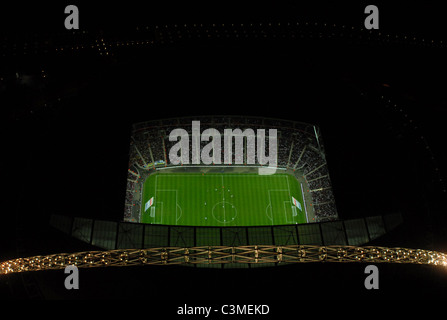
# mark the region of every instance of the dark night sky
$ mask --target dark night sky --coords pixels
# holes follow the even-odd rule
[[[8,187],[7,199],[8,217],[1,259],[15,256],[15,227],[19,221],[37,237],[28,243],[31,252],[45,253],[60,249],[70,241],[65,239],[56,244],[46,220],[50,214],[57,213],[118,220],[122,217],[130,130],[131,123],[154,118],[207,114],[240,114],[283,118],[319,124],[322,130],[339,214],[342,219],[379,214],[383,211],[403,211],[408,227],[389,239],[387,245],[408,245],[447,251],[444,181],[447,158],[444,145],[446,130],[444,122],[447,115],[445,45],[447,41],[442,10],[433,4],[376,4],[380,9],[380,41],[346,37],[327,39],[327,35],[332,32],[350,34],[349,28],[362,28],[365,15],[362,10],[369,3],[343,4],[317,2],[307,5],[286,1],[281,4],[248,2],[230,5],[219,2],[194,7],[167,2],[163,5],[124,3],[79,4],[81,28],[98,37],[125,39],[135,37],[135,26],[184,24],[294,22],[326,23],[337,27],[325,29],[323,39],[270,40],[262,41],[185,41],[148,50],[116,51],[113,58],[105,59],[90,54],[58,56],[44,54],[0,57],[0,74],[5,78],[18,71],[24,74],[39,74],[42,67],[48,74],[45,90],[35,86],[26,91],[11,86],[1,92],[3,134],[5,152],[2,157],[3,181]],[[63,25],[65,3],[57,5],[40,3],[18,4],[0,12],[2,50],[34,42],[72,40]],[[404,293],[407,279],[413,278],[416,287],[433,287],[433,293],[446,293],[446,284],[437,284],[438,274],[429,270],[423,278],[415,268],[399,269],[385,267],[383,296],[390,298],[395,292]],[[318,266],[314,269],[303,267],[303,271],[315,276],[301,285],[312,291],[312,281],[328,289],[326,299],[332,296],[343,279],[350,291],[345,298],[355,298],[356,282],[363,280],[362,274],[349,279],[349,273],[360,271],[356,266],[346,268]],[[444,48],[427,46],[421,42],[386,42],[386,34],[415,37],[428,42],[443,40]],[[31,111],[30,107],[42,96],[51,101],[61,94],[62,102],[48,111]],[[66,298],[80,298],[82,294],[67,295],[54,289],[59,278],[49,273],[39,278],[40,283]],[[103,290],[93,288],[98,283],[93,280],[87,298],[93,298],[96,292],[114,298],[120,296],[106,285]],[[120,281],[136,282],[132,275],[116,272]],[[60,176],[71,179],[71,185],[61,188]],[[176,278],[167,282],[189,286],[190,282]],[[128,298],[144,291],[139,283],[133,293],[126,292]],[[105,281],[109,271],[91,275]],[[404,109],[403,113],[393,111],[393,103]],[[254,284],[245,288],[255,292],[260,289]],[[203,271],[208,277],[217,277],[212,271]],[[381,298],[363,293],[360,298]],[[293,274],[293,268],[285,268],[287,275]],[[249,276],[240,272],[233,279]],[[388,99],[393,100],[389,108],[384,101]],[[328,274],[319,280],[315,279],[322,273]],[[393,275],[398,279],[391,286]],[[66,209],[67,200],[73,204]],[[383,199],[386,209],[378,200]],[[269,281],[267,287],[276,285]]]

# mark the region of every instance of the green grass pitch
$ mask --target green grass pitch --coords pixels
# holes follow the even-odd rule
[[[236,174],[232,173],[166,173],[158,172],[148,177],[145,182],[142,194],[141,217],[141,222],[156,224],[194,226],[244,226],[277,225],[303,223],[307,222],[301,184],[294,176],[284,173],[277,173],[273,175],[262,175],[243,173]],[[292,204],[292,196],[301,203],[301,210]],[[144,204],[154,197],[153,205],[145,210]]]

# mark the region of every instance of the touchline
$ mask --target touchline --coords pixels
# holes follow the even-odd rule
[[[224,129],[223,138],[223,153],[222,150],[222,139],[221,134],[216,128],[207,128],[201,134],[200,129],[200,121],[192,121],[192,130],[190,136],[187,130],[180,128],[173,129],[169,135],[169,140],[178,142],[172,146],[169,151],[169,159],[171,163],[175,165],[188,164],[203,164],[207,165],[216,164],[222,164],[222,153],[223,155],[223,164],[233,164],[233,137],[234,139],[234,164],[263,165],[267,165],[267,168],[260,168],[259,174],[271,174],[275,173],[277,165],[277,129],[269,129],[268,142],[268,148],[266,148],[266,142],[265,129],[257,129],[256,132],[252,129],[248,128],[243,131],[239,128],[235,129]],[[201,149],[201,142],[210,142],[202,147]],[[191,155],[192,159],[190,159],[190,144],[191,146]],[[265,154],[268,149],[268,155]]]

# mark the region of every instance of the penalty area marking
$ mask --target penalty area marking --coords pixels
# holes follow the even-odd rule
[[[176,202],[175,200],[176,206],[176,211],[175,209],[176,219],[176,225],[178,221],[182,216],[183,212],[181,207],[178,203],[178,190],[174,189],[159,189],[155,192],[175,192],[176,198]],[[162,221],[163,211],[163,207],[162,205],[161,219]],[[162,203],[164,202],[159,202]]]
[[[269,189],[268,191],[269,199],[269,203],[266,207],[266,214],[268,218],[272,221],[272,225],[274,225],[273,212],[273,208],[271,200],[271,192],[285,192],[290,191],[287,189]],[[268,214],[268,207],[270,207],[270,217]],[[286,217],[286,211],[284,211],[285,215]]]
[[[291,204],[292,202],[287,200],[285,201],[283,201],[283,205],[284,209],[286,223],[297,223],[294,220],[294,216],[296,216],[296,214],[294,214],[293,207]],[[287,212],[287,208],[286,204],[289,204],[292,211],[292,221],[289,221]]]
[[[150,218],[154,218],[154,223],[157,224],[162,224],[163,210],[164,206],[162,201],[161,201],[156,205],[154,205],[154,211],[153,213],[151,208]],[[159,216],[160,217],[160,221],[158,223],[156,220],[157,216],[155,212],[155,208],[156,209],[159,204],[161,212]]]

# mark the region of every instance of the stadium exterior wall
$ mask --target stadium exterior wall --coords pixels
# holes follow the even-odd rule
[[[378,238],[391,231],[403,222],[401,213],[354,219],[304,224],[267,226],[237,227],[205,227],[177,226],[110,221],[58,215],[51,215],[50,225],[64,233],[96,247],[109,250],[122,249],[136,249],[169,247],[228,246],[226,247],[253,245],[318,245],[322,246],[339,245],[360,246]],[[222,264],[225,268],[234,267],[244,267],[240,264]],[[219,265],[203,265],[207,266],[220,267]]]

